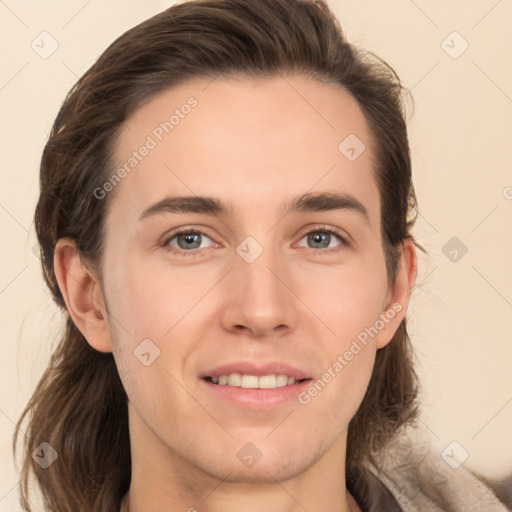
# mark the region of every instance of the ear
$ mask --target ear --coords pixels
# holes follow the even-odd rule
[[[81,260],[76,244],[73,240],[62,238],[56,244],[54,255],[54,269],[57,281],[68,311],[74,323],[92,347],[101,352],[112,352],[110,333],[108,325],[104,298],[99,281],[92,271],[88,270]]]
[[[379,332],[377,339],[377,349],[383,348],[390,342],[406,314],[412,290],[416,280],[417,272],[417,258],[414,244],[412,239],[406,238],[402,244],[398,270],[395,281],[392,286],[387,295],[383,305],[383,310],[380,317],[384,324],[384,327]]]

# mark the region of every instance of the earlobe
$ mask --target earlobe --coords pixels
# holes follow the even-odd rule
[[[381,315],[385,327],[380,331],[377,340],[377,349],[382,348],[390,342],[406,314],[412,290],[416,280],[417,272],[417,260],[415,248],[413,240],[408,238],[402,243],[398,270],[392,290],[388,298],[388,302]]]
[[[74,323],[92,347],[101,352],[112,352],[111,342],[104,299],[99,280],[84,264],[81,259],[75,241],[63,238],[57,242],[54,254],[54,267],[56,278],[68,311]]]

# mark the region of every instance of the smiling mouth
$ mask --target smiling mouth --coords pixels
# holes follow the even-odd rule
[[[303,379],[297,380],[293,377],[283,374],[272,374],[260,376],[236,373],[230,373],[232,374],[221,375],[214,377],[205,377],[204,380],[214,384],[222,386],[239,387],[247,389],[274,389],[289,386],[306,381],[311,379]]]

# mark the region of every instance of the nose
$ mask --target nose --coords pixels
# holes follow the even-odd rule
[[[293,293],[293,284],[290,269],[283,256],[269,248],[265,248],[256,260],[250,262],[237,254],[235,258],[234,265],[224,289],[224,302],[222,310],[222,323],[224,328],[230,332],[246,334],[256,338],[281,335],[295,328],[297,317],[298,298]]]

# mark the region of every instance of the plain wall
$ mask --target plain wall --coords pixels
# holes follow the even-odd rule
[[[422,387],[423,410],[421,420],[440,452],[455,440],[470,454],[465,465],[493,479],[512,473],[512,379],[512,171],[510,153],[512,134],[512,67],[509,62],[512,45],[512,3],[490,1],[332,0],[331,4],[351,41],[375,52],[393,66],[414,97],[415,109],[408,112],[414,179],[421,212],[413,234],[429,253],[427,258],[419,252],[419,275],[408,313],[411,338],[416,351]],[[3,44],[0,72],[0,109],[2,122],[0,188],[1,259],[0,272],[0,329],[2,342],[0,404],[0,511],[17,510],[18,477],[12,462],[11,441],[14,425],[45,367],[59,328],[60,315],[44,290],[33,227],[33,214],[38,195],[38,167],[42,149],[58,110],[69,88],[119,34],[171,4],[160,1],[68,1],[24,2],[14,0],[0,3],[0,37]],[[51,50],[52,40],[41,32],[46,31],[59,45],[54,53],[43,59],[30,45],[42,52]]]

